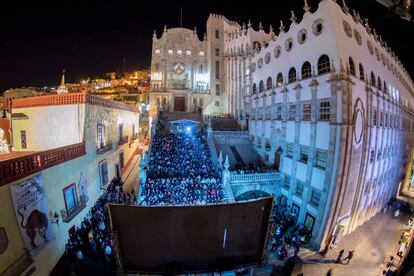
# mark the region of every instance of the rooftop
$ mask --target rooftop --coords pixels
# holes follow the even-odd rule
[[[12,105],[12,109],[21,108],[36,107],[58,105],[80,104],[84,104],[97,105],[105,107],[118,109],[130,111],[139,113],[139,111],[136,107],[118,102],[113,100],[105,99],[99,96],[84,92],[79,93],[71,93],[55,95],[39,96],[34,97],[17,99],[13,100]]]

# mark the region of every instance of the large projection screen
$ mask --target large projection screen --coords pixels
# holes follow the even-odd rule
[[[109,211],[112,230],[118,237],[120,258],[124,272],[143,272],[164,273],[171,270],[175,273],[205,271],[220,271],[233,269],[240,266],[261,263],[268,230],[268,223],[273,204],[273,197],[266,197],[261,199],[243,202],[200,206],[165,206],[159,207],[137,206],[129,206],[114,204],[109,204]]]

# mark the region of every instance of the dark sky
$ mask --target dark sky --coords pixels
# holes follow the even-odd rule
[[[155,28],[160,35],[164,26],[175,27],[179,25],[180,7],[183,6],[183,27],[192,28],[196,25],[200,38],[205,30],[205,23],[210,12],[223,14],[230,19],[241,22],[250,19],[256,28],[261,20],[267,31],[270,22],[276,30],[282,18],[288,27],[291,8],[295,11],[297,16],[302,14],[303,0],[271,1],[279,6],[273,8],[266,4],[255,5],[263,1],[247,1],[251,4],[239,1],[179,1],[165,5],[160,1],[111,1],[111,3],[97,2],[57,1],[53,4],[36,1],[24,4],[20,0],[8,1],[8,6],[2,6],[0,13],[0,92],[12,87],[54,85],[58,85],[62,68],[66,69],[66,78],[68,82],[77,82],[83,77],[99,75],[111,71],[122,70],[122,59],[126,58],[126,69],[148,68],[150,63],[152,35]],[[401,59],[412,76],[414,71],[413,39],[414,23],[405,21],[395,16],[390,17],[386,9],[373,0],[347,0],[348,6],[359,11],[362,17],[368,17],[371,25],[387,42]],[[319,0],[308,0],[314,11]]]

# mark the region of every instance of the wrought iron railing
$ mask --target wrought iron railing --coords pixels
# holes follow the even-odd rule
[[[98,154],[102,154],[112,150],[113,148],[113,143],[111,142],[108,143],[104,145],[101,145],[97,148],[96,153]]]

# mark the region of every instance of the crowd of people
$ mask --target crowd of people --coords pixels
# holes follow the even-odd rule
[[[69,239],[66,245],[66,249],[65,253],[71,263],[77,264],[68,268],[77,275],[81,275],[85,265],[84,264],[85,257],[91,258],[95,261],[102,261],[114,271],[115,269],[114,246],[110,236],[110,232],[108,224],[108,212],[106,207],[107,203],[116,203],[129,205],[135,203],[136,199],[134,189],[130,193],[123,191],[122,184],[122,180],[118,178],[114,178],[99,198],[83,220],[80,227],[73,227],[69,232]]]
[[[311,237],[311,232],[302,224],[296,224],[297,214],[292,207],[283,202],[281,202],[279,197],[277,203],[273,207],[271,217],[269,223],[272,224],[274,231],[271,238],[269,245],[269,252],[276,252],[278,257],[281,259],[287,258],[289,249],[294,249],[294,255],[298,254],[299,248],[309,241]]]
[[[221,176],[217,167],[213,164],[210,151],[207,143],[205,130],[199,128],[195,126],[188,126],[181,130],[173,129],[168,128],[168,119],[163,116],[161,111],[156,127],[156,131],[153,136],[151,144],[149,160],[147,167],[147,179],[145,184],[141,185],[141,192],[140,203],[143,205],[188,205],[218,203],[222,201],[224,194],[221,183]]]
[[[245,164],[241,162],[237,162],[235,166],[235,168],[232,172],[232,173],[237,174],[245,174],[262,173],[266,173],[273,172],[273,170],[271,168],[267,167],[262,163],[261,162],[257,162],[253,163]]]

